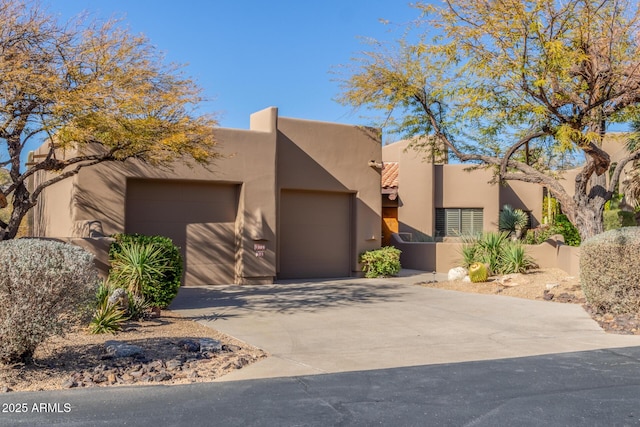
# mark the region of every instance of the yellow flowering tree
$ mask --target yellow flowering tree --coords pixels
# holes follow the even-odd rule
[[[0,167],[9,170],[9,181],[0,187],[0,199],[11,200],[9,220],[0,222],[0,240],[14,238],[22,219],[33,206],[44,188],[76,174],[83,168],[107,161],[122,161],[133,158],[165,166],[177,158],[185,158],[201,164],[208,164],[217,157],[213,128],[216,123],[212,117],[195,113],[196,105],[202,101],[201,90],[193,81],[183,75],[181,66],[166,64],[161,54],[142,35],[133,35],[113,20],[101,22],[79,18],[62,24],[36,3],[13,0],[0,0],[0,133]],[[38,138],[48,141],[49,149],[22,168],[21,161],[25,144]],[[38,171],[56,171],[52,178],[31,189],[26,186],[27,179]],[[61,156],[62,152],[77,154]]]
[[[384,112],[381,125],[409,136],[431,136],[417,139],[422,148],[447,147],[459,160],[495,168],[498,180],[519,180],[543,185],[561,203],[562,209],[584,239],[603,231],[602,215],[605,202],[611,198],[624,167],[640,157],[640,150],[632,150],[612,168],[610,183],[605,177],[611,166],[609,155],[600,147],[610,124],[630,121],[640,115],[640,16],[637,1],[627,0],[445,0],[443,7],[419,2],[416,6],[420,14],[403,39],[391,46],[376,42],[346,69],[340,102],[357,107],[367,107]],[[567,192],[558,180],[557,167],[539,156],[533,161],[529,153],[547,153],[546,160],[563,154],[584,155],[585,162],[576,179],[574,195]]]

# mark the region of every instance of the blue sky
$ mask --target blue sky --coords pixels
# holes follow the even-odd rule
[[[186,73],[195,79],[212,101],[202,106],[204,111],[217,113],[221,127],[249,128],[249,114],[270,106],[278,107],[280,116],[353,124],[370,124],[367,119],[334,101],[339,92],[339,85],[331,71],[341,64],[345,64],[364,47],[361,37],[369,37],[381,40],[394,40],[401,37],[405,23],[417,17],[418,13],[408,2],[388,0],[328,0],[311,2],[287,0],[262,1],[258,0],[194,0],[181,2],[161,0],[42,0],[47,9],[64,20],[84,12],[103,20],[115,16],[122,17],[131,33],[144,33],[156,47],[165,54],[168,61],[187,64]],[[381,24],[380,19],[388,20],[390,24]]]

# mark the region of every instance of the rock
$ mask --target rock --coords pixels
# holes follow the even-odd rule
[[[108,299],[108,304],[113,305],[118,304],[121,309],[128,310],[128,296],[125,290],[120,288],[114,290],[110,297]]]
[[[192,352],[196,352],[200,351],[200,343],[197,342],[193,340],[187,339],[186,339],[178,341],[178,346],[187,351]]]
[[[462,280],[467,274],[467,270],[463,267],[457,267],[450,269],[448,273],[448,279],[449,281],[453,281]]]
[[[166,369],[172,371],[181,369],[183,365],[183,362],[177,359],[173,359],[166,362]]]
[[[165,372],[161,372],[153,376],[153,381],[156,382],[161,382],[170,380],[172,377],[169,373]]]
[[[218,352],[222,351],[222,343],[219,341],[214,339],[208,338],[201,338],[199,341],[200,348],[200,352]]]
[[[469,276],[467,275],[465,275],[463,279],[462,277],[462,282],[467,283],[471,283],[471,280]]]
[[[13,391],[12,389],[7,386],[3,386],[0,390],[1,393],[7,393]]]
[[[116,383],[117,379],[115,374],[113,373],[109,373],[107,376],[107,381],[111,384],[112,384]]]
[[[549,290],[553,289],[559,286],[559,284],[553,283],[549,283],[545,285],[545,287],[548,291]]]
[[[144,369],[140,369],[140,370],[129,372],[129,374],[134,380],[142,378],[146,373],[146,370]]]
[[[228,352],[236,352],[242,349],[241,348],[241,347],[235,345],[231,345],[231,344],[229,345],[224,345],[222,346],[222,350]]]
[[[141,355],[143,355],[144,351],[141,347],[134,345],[124,343],[119,341],[113,340],[109,340],[105,342],[106,353],[116,358],[127,357],[131,357]]]
[[[240,369],[249,364],[251,362],[245,357],[240,357],[235,363],[235,365],[236,369]]]
[[[154,370],[158,371],[166,367],[166,366],[162,360],[155,360],[147,365],[147,368],[149,371]]]
[[[544,290],[543,294],[543,298],[544,300],[549,301],[553,299],[554,298],[554,294],[549,292],[549,290]]]

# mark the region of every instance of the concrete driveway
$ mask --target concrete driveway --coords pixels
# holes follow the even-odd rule
[[[386,279],[356,279],[301,281],[289,281],[272,285],[205,287],[182,288],[171,307],[181,314],[267,351],[271,357],[224,377],[220,381],[296,376],[511,358],[611,348],[640,346],[640,336],[608,335],[589,317],[580,305],[534,301],[501,296],[459,293],[416,286],[416,282],[434,279],[432,273],[405,272],[405,277]]]

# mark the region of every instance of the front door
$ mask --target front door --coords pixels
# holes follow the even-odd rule
[[[398,207],[382,207],[382,246],[389,246],[391,243],[391,237],[392,233],[398,233]]]

